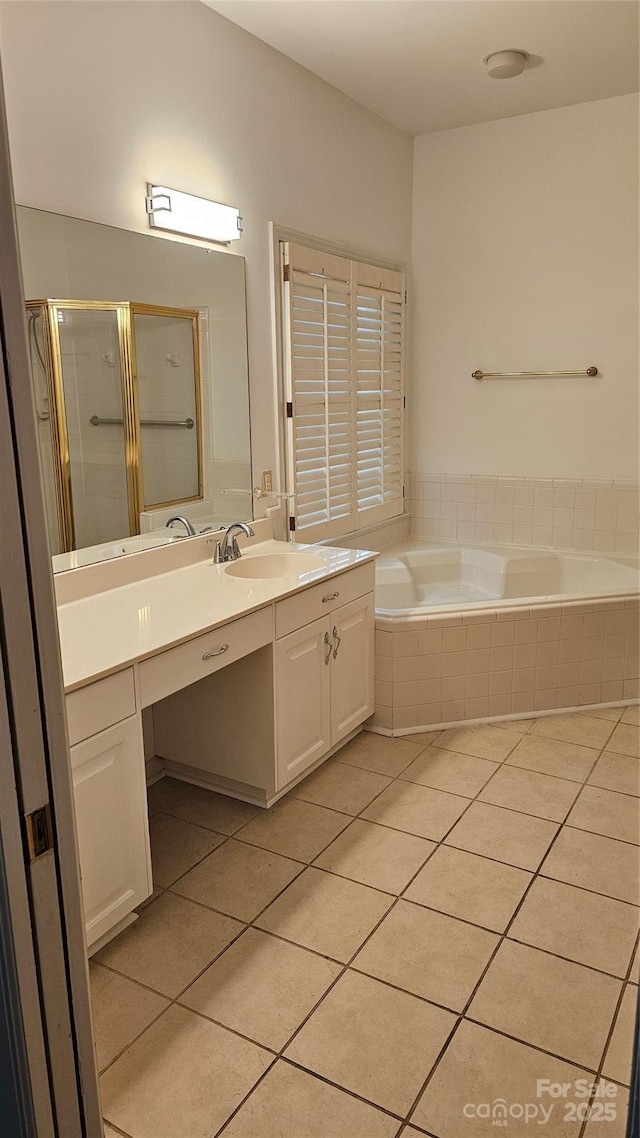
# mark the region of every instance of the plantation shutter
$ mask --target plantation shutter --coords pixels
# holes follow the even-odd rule
[[[403,394],[404,300],[402,274],[359,263],[293,243],[284,244],[284,352],[286,365],[289,491],[293,492],[292,525],[299,540],[312,541],[336,537],[403,512]]]
[[[401,513],[403,505],[404,332],[404,295],[402,274],[357,263],[353,267],[356,284],[356,364],[357,410],[356,430],[358,527],[362,528]]]

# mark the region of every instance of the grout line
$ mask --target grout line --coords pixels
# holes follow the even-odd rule
[[[116,1134],[122,1136],[122,1138],[133,1138],[128,1133],[124,1131],[109,1120],[103,1117],[103,1124],[106,1123],[114,1130]]]
[[[479,796],[491,780],[505,764],[522,740],[528,734],[531,728],[527,732],[518,733],[519,736],[517,742],[512,746],[502,760],[496,763],[496,760],[483,760],[496,763],[496,768],[472,799],[469,799],[466,807],[440,840],[433,839],[422,839],[434,843],[426,859],[415,872],[399,894],[391,894],[377,887],[362,882],[355,882],[355,879],[345,877],[345,879],[356,883],[360,888],[369,888],[378,893],[385,893],[391,900],[392,903],[356,950],[345,964],[343,961],[335,961],[336,959],[264,929],[259,928],[255,923],[272,904],[273,904],[291,885],[298,880],[307,869],[314,868],[316,871],[328,873],[343,878],[343,875],[319,867],[313,863],[332,845],[334,841],[343,836],[354,821],[359,820],[370,821],[360,817],[394,782],[399,782],[404,786],[416,785],[423,786],[423,784],[412,783],[402,778],[402,775],[417,758],[422,757],[430,747],[436,744],[441,735],[438,735],[417,754],[397,776],[383,776],[389,779],[385,787],[376,794],[356,815],[343,815],[349,818],[347,825],[318,852],[314,856],[309,862],[298,861],[300,870],[291,881],[288,882],[278,893],[268,901],[268,903],[248,922],[242,921],[243,926],[234,938],[222,949],[214,957],[198,975],[192,978],[187,986],[173,1000],[162,993],[156,993],[171,1001],[167,1007],[152,1022],[155,1023],[170,1007],[174,1005],[184,1008],[184,1005],[178,1002],[190,987],[206,972],[213,964],[216,963],[221,957],[229,949],[239,940],[242,935],[251,927],[263,934],[288,942],[304,952],[310,952],[323,958],[334,961],[342,968],[331,984],[320,997],[286,1042],[279,1052],[275,1052],[266,1045],[257,1042],[227,1025],[211,1019],[211,1017],[203,1016],[204,1018],[216,1024],[224,1030],[227,1030],[239,1037],[250,1042],[264,1050],[276,1055],[273,1061],[239,1104],[216,1134],[222,1134],[232,1120],[256,1088],[273,1068],[279,1058],[313,1077],[335,1087],[343,1093],[349,1094],[352,1097],[366,1103],[383,1113],[402,1122],[401,1117],[376,1103],[371,1102],[352,1091],[333,1082],[316,1072],[308,1069],[285,1057],[283,1054],[329,994],[346,974],[349,969],[356,973],[369,976],[368,973],[363,973],[353,964],[368,942],[376,933],[382,924],[388,917],[400,900],[404,900],[406,903],[415,904],[418,908],[440,912],[439,910],[433,910],[428,906],[420,905],[418,902],[412,902],[403,895],[417,877],[423,870],[433,855],[440,846],[444,845],[447,838],[463,816],[479,798]],[[508,939],[513,943],[526,943],[526,942],[517,942],[515,938],[508,937],[508,933],[538,876],[547,879],[541,870],[557,839],[567,823],[558,823],[547,819],[539,819],[558,826],[557,831],[543,855],[536,870],[523,870],[533,875],[511,917],[503,933],[497,933],[495,930],[487,930],[483,927],[449,913],[442,913],[450,918],[486,931],[499,938],[478,981],[467,1000],[462,1012],[453,1009],[444,1009],[458,1017],[455,1024],[420,1090],[419,1093],[408,1113],[398,1133],[400,1134],[409,1123],[408,1122],[419,1100],[438,1067],[460,1023],[468,1016],[466,1015],[480,986],[487,974],[498,952],[505,940]],[[518,1039],[486,1024],[479,1025],[497,1034],[503,1035],[535,1050],[540,1051],[575,1066],[580,1066],[587,1071],[583,1064],[579,1064],[574,1060],[569,1060],[564,1056],[557,1056],[527,1041]],[[242,839],[239,832],[254,819],[249,819],[231,835],[220,835],[226,839],[196,863],[197,865],[216,852],[217,849],[221,849],[231,838],[243,844],[252,846],[253,848],[264,848],[264,847],[255,846],[255,844]],[[607,1047],[617,1018],[617,1014],[633,964],[634,953],[631,954],[629,965],[627,968],[626,981],[623,981],[620,977],[611,977],[621,983],[621,991],[615,1014],[612,1023],[606,1045]],[[599,749],[588,774],[583,778],[580,791],[576,797],[577,801],[593,769],[606,748],[606,743]],[[152,1024],[147,1025],[134,1040],[130,1041],[120,1054],[113,1060],[112,1063],[129,1049]],[[610,976],[612,974],[601,973],[599,969],[593,969],[591,966],[559,956],[559,959],[568,960],[569,963],[576,964],[578,967],[590,968],[591,971]],[[406,990],[377,977],[368,977],[398,991],[406,994]],[[424,787],[434,793],[450,794],[458,798],[467,798],[464,796],[449,791],[440,791],[439,788]],[[414,998],[438,1007],[444,1007],[425,997],[416,995],[415,993],[409,993]],[[186,898],[181,894],[174,894],[213,912],[220,912],[200,902],[193,901],[191,898]],[[497,864],[508,864],[482,854],[473,854],[473,851],[463,851],[479,857],[485,857],[485,860],[496,862]],[[371,824],[383,826],[385,828],[401,833],[410,833],[409,831],[401,830],[398,827],[385,827],[384,823],[373,822]],[[539,948],[537,946],[529,946],[533,951],[539,951],[555,957],[557,954]],[[341,815],[342,811],[336,811],[332,807],[324,807],[317,803],[309,803],[322,809],[330,810]],[[294,861],[290,856],[273,850],[265,851]],[[620,841],[621,844],[631,845],[632,843],[627,843],[620,839],[611,839],[608,835],[596,835],[609,840]],[[631,904],[618,898],[610,898],[609,894],[596,894],[627,904]],[[354,767],[372,774],[382,774],[382,772],[368,771],[367,768]],[[174,885],[188,874],[195,865],[185,872],[181,878],[176,879]],[[572,885],[570,882],[560,882],[572,888],[582,888],[581,886]],[[219,914],[231,919],[240,920],[231,914]],[[611,721],[611,733],[619,721]],[[482,759],[482,756],[463,756],[472,759],[477,758]],[[563,742],[563,740],[549,740],[550,743]],[[346,767],[355,766],[355,764],[342,763]],[[531,727],[536,723],[535,717],[531,720]],[[495,807],[499,809],[512,810],[508,807]],[[138,984],[138,981],[132,981],[132,977],[128,976],[127,979]],[[596,893],[592,890],[584,889],[585,892]],[[446,752],[448,748],[436,748]],[[514,813],[524,813],[523,811],[510,811]],[[546,777],[561,777],[561,776],[547,775]],[[452,754],[460,754],[460,752],[448,752]],[[111,967],[110,971],[119,972]],[[202,1015],[191,1010],[193,1014]],[[603,1062],[606,1049],[603,1051]],[[422,835],[413,835],[422,838]],[[469,1022],[478,1022],[470,1019]],[[511,770],[513,764],[509,764]],[[298,799],[300,801],[307,801],[303,799]],[[207,827],[201,827],[202,829],[208,829]],[[543,772],[532,772],[542,774]],[[174,891],[169,887],[170,892]],[[108,965],[101,965],[108,968]],[[154,989],[147,989],[155,992]],[[428,1134],[428,1131],[421,1131]],[[218,831],[208,831],[218,833]],[[141,987],[146,987],[146,985],[141,985]],[[565,780],[574,782],[574,780]],[[456,848],[456,847],[447,847],[447,848]],[[102,964],[101,960],[97,962]],[[402,742],[402,739],[397,741]],[[627,797],[634,797],[634,796],[627,796]],[[592,831],[585,831],[591,833]],[[522,869],[522,867],[516,867]]]
[[[564,823],[559,826],[557,831],[546,851],[537,869],[534,873],[519,903],[516,907],[500,939],[494,949],[475,987],[472,991],[464,1008],[462,1014],[463,1018],[467,1018],[467,1014],[478,991],[504,942],[507,938],[510,930],[524,904],[526,899],[539,875],[542,867],[564,827]],[[441,1053],[439,1057],[429,1073],[415,1101],[411,1110],[407,1116],[409,1121],[416,1108],[445,1053],[446,1047]],[[509,756],[508,755],[500,766],[503,766]],[[600,755],[606,746],[606,742],[601,749]],[[630,970],[633,957],[632,956],[628,971]],[[615,729],[615,723],[611,729]],[[621,990],[624,991],[624,983]],[[561,1055],[557,1058],[564,1058]],[[485,1027],[489,1025],[481,1024]],[[598,762],[597,758],[594,762]],[[492,776],[488,781],[491,781]]]

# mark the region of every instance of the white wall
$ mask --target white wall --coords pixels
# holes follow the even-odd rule
[[[421,472],[578,478],[633,479],[638,477],[638,127],[636,96],[625,96],[422,136],[415,140],[413,224],[413,381],[410,411],[411,469]],[[594,364],[602,370],[601,378],[475,382],[471,371],[579,369]]]
[[[65,3],[56,1],[0,4],[0,44],[7,102],[16,200],[25,205],[146,232],[144,201],[147,180],[237,205],[244,216],[245,234],[234,251],[246,257],[254,470],[277,467],[277,422],[273,376],[269,220],[388,259],[408,261],[410,249],[412,140],[299,66],[200,3],[182,2]]]

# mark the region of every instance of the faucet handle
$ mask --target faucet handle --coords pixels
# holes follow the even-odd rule
[[[217,540],[215,547],[215,551],[213,561],[214,564],[219,564],[223,563],[224,557],[223,559],[221,542]]]
[[[241,553],[236,535],[232,539],[231,554],[231,558],[234,560],[238,559],[241,555]]]

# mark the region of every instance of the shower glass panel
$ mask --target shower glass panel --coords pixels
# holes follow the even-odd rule
[[[117,540],[130,529],[119,327],[117,310],[58,308],[52,313],[57,320],[63,397],[69,457],[69,475],[73,514],[75,546],[80,547]]]
[[[194,500],[201,496],[199,443],[200,435],[198,332],[196,313],[146,312],[132,305],[138,408],[139,413],[143,508],[157,507],[179,501]]]

